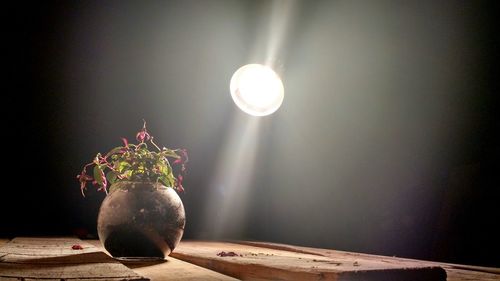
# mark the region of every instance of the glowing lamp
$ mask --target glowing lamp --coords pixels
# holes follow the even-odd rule
[[[249,114],[255,116],[263,116],[271,114],[277,110],[282,104],[284,97],[284,88],[281,80],[274,70],[267,66],[259,64],[248,64],[238,69],[233,75],[230,82],[230,90],[232,98],[235,103],[240,109]]]

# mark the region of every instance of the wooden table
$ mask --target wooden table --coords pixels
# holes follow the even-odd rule
[[[251,280],[377,280],[392,279],[394,272],[400,280],[407,280],[406,275],[419,273],[418,280],[452,280],[456,281],[475,280],[491,281],[500,279],[500,269],[431,262],[330,250],[269,243],[249,242],[221,242],[183,241],[165,261],[155,262],[127,262],[123,264],[107,256],[98,240],[87,240],[83,241],[73,238],[17,238],[11,241],[0,238],[0,280],[11,281],[23,277],[25,281],[40,280],[96,280],[236,280],[240,279]],[[440,276],[440,271],[446,271],[447,277]],[[381,273],[386,272],[390,278],[385,278]],[[74,245],[82,246],[81,249],[73,249]]]

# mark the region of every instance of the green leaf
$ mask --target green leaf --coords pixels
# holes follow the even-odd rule
[[[116,147],[109,151],[106,155],[106,157],[108,157],[117,153],[121,152],[124,148],[125,147],[120,146],[118,147]]]
[[[115,182],[117,178],[118,173],[115,171],[111,171],[107,173],[106,176],[108,180],[109,183],[110,181],[110,184],[116,183]]]
[[[104,184],[103,175],[102,177],[103,172],[100,166],[98,165],[97,164],[94,168],[93,172],[94,178],[99,185],[103,186]]]
[[[175,151],[167,149],[164,148],[164,149],[161,153],[163,157],[170,157],[175,158],[177,159],[181,157],[175,152]]]
[[[171,177],[168,177],[163,175],[158,178],[161,183],[168,187],[174,187],[175,182],[174,181]]]
[[[119,161],[121,162],[118,162],[117,168],[118,172],[122,173],[125,170],[131,167],[131,166],[128,162],[124,161]]]
[[[170,175],[172,171],[170,167],[170,166],[167,165],[163,163],[161,163],[159,167],[162,174],[166,176]]]
[[[127,170],[125,171],[121,174],[123,178],[130,179],[132,175],[132,170]]]

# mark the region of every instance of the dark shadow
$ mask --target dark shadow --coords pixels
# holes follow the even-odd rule
[[[130,269],[133,269],[145,267],[160,264],[166,263],[169,261],[167,260],[146,261],[125,261],[121,260],[119,261]]]
[[[128,260],[124,259],[117,259],[110,256],[103,252],[91,252],[89,253],[84,253],[67,255],[48,257],[32,258],[28,258],[24,259],[21,257],[18,259],[7,260],[2,260],[3,263],[27,264],[32,265],[55,266],[77,264],[104,263],[120,263],[124,265],[130,269],[139,268],[148,266],[160,264],[168,262],[168,260],[149,260],[134,259],[132,258]]]

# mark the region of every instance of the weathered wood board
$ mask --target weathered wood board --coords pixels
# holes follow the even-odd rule
[[[176,258],[214,270],[243,280],[332,280],[345,281],[364,280],[369,281],[373,280],[412,281],[436,281],[446,280],[446,273],[441,267],[408,262],[402,264],[396,261],[365,258],[366,257],[340,254],[333,254],[326,256],[303,252],[299,252],[282,249],[277,249],[233,243],[190,241],[183,241],[174,251],[171,255]],[[233,252],[237,256],[219,256],[221,252]]]
[[[70,280],[74,281],[105,280],[148,280],[107,255],[94,246],[78,239],[68,238],[16,238],[0,247],[0,280]],[[84,249],[73,249],[72,245],[79,245]]]
[[[455,264],[418,260],[404,258],[374,255],[332,250],[328,249],[314,248],[275,243],[262,242],[241,241],[237,243],[265,248],[278,249],[296,252],[299,253],[306,253],[315,255],[335,257],[339,255],[346,255],[354,257],[362,257],[368,259],[384,261],[396,262],[402,265],[411,264],[418,264],[422,266],[441,266],[447,273],[447,281],[500,281],[500,268],[496,268],[475,266]]]

